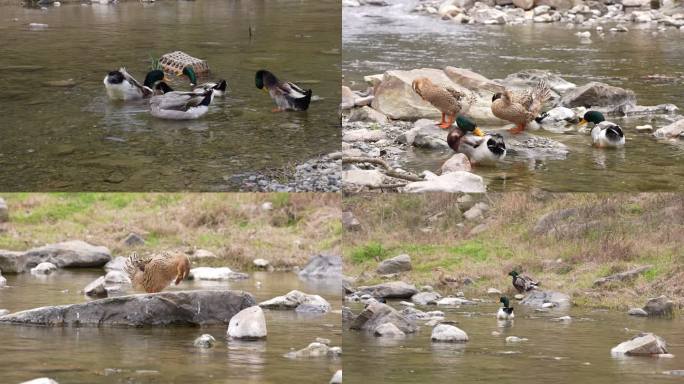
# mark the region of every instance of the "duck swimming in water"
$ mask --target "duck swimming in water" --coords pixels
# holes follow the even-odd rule
[[[456,119],[456,127],[450,131],[447,137],[447,143],[455,152],[465,154],[472,164],[493,164],[504,159],[506,155],[506,146],[502,135],[496,134],[486,134],[479,129],[473,121],[464,116],[458,116]],[[473,135],[468,135],[471,131]]]
[[[504,297],[500,297],[500,301],[503,305],[504,306],[500,307],[497,313],[497,319],[500,320],[511,320],[515,317],[513,312],[514,308],[509,305],[509,300],[507,297],[503,296]]]
[[[271,72],[262,69],[256,72],[255,77],[255,86],[267,92],[274,101],[277,107],[272,112],[289,111],[305,111],[308,109],[312,95],[312,89],[305,90],[296,84],[288,81],[281,81]]]
[[[154,117],[173,120],[188,120],[197,119],[203,116],[208,112],[210,104],[213,98],[211,89],[203,94],[192,92],[186,92],[172,91],[170,87],[163,82],[155,89],[159,89],[164,94],[153,96],[150,100],[150,105],[151,113]]]
[[[180,75],[188,78],[193,91],[193,92],[197,93],[202,94],[209,90],[213,90],[213,96],[219,97],[223,97],[227,90],[227,83],[225,80],[221,79],[215,82],[208,82],[200,84],[197,84],[197,76],[195,70],[190,66],[185,66],[180,74]]]
[[[108,97],[113,100],[121,100],[125,101],[136,100],[147,98],[152,96],[154,87],[160,82],[165,80],[164,72],[160,70],[153,70],[148,72],[142,85],[122,67],[118,70],[110,72],[106,75],[103,81]]]
[[[605,147],[615,148],[624,146],[625,142],[625,136],[620,126],[614,123],[607,121],[602,113],[597,111],[587,111],[579,123],[579,127],[589,123],[594,123],[591,132],[592,140],[594,145],[600,148]]]

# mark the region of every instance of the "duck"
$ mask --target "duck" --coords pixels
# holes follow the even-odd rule
[[[213,90],[213,96],[219,97],[223,97],[225,95],[227,88],[227,83],[223,78],[215,82],[208,82],[200,84],[197,84],[197,76],[195,70],[190,66],[185,66],[179,75],[182,76],[186,76],[189,80],[193,92],[198,93],[204,93],[209,90]]]
[[[445,270],[441,267],[435,267],[433,270],[433,276],[435,276],[439,286],[457,286],[459,282],[457,278],[451,276],[447,276]]]
[[[620,126],[614,123],[607,121],[602,113],[597,111],[587,111],[577,125],[582,126],[590,123],[594,124],[591,130],[593,145],[600,148],[606,147],[611,148],[623,147],[625,143],[625,136]]]
[[[447,129],[451,127],[459,113],[464,113],[474,101],[474,95],[458,91],[450,87],[444,87],[434,84],[428,77],[420,77],[413,80],[412,85],[412,89],[425,101],[429,103],[441,112],[441,121],[435,125],[443,129]]]
[[[503,136],[499,134],[486,134],[471,120],[463,115],[456,118],[456,127],[450,131],[447,137],[447,143],[455,152],[465,154],[472,164],[493,164],[502,161],[505,157],[507,152],[505,142]],[[468,132],[472,132],[472,135],[467,135]]]
[[[208,111],[212,98],[213,91],[211,90],[203,94],[199,94],[194,92],[186,92],[172,91],[154,96],[150,99],[150,108],[152,116],[163,119],[178,120],[188,120],[197,119],[205,115]],[[158,88],[165,88],[163,85]]]
[[[180,253],[172,254],[164,252],[147,259],[141,259],[135,251],[126,260],[125,270],[131,281],[134,289],[142,290],[148,293],[154,293],[161,292],[173,282],[177,285],[188,276],[190,269],[190,261],[186,255]]]
[[[142,85],[134,78],[123,67],[118,70],[112,71],[107,74],[103,81],[109,99],[114,100],[121,100],[125,101],[136,100],[152,97],[154,93],[153,89],[157,83],[166,80],[163,70],[153,70],[148,72]]]
[[[516,92],[505,89],[503,92],[495,93],[492,98],[491,112],[498,118],[514,123],[517,126],[509,131],[515,134],[523,132],[528,124],[539,116],[541,110],[544,105],[551,97],[551,92],[546,82],[542,80],[534,88]]]
[[[287,81],[281,81],[272,73],[267,70],[261,69],[256,72],[255,77],[255,87],[269,93],[270,97],[274,100],[276,107],[272,112],[293,111],[306,111],[309,107],[312,95],[312,89],[306,90],[294,83]]]
[[[515,316],[513,312],[514,308],[509,305],[509,300],[507,297],[503,296],[501,298],[500,296],[500,301],[503,305],[504,306],[500,307],[497,313],[497,319],[500,320],[510,320],[514,319]]]
[[[515,289],[520,293],[524,293],[536,289],[540,286],[540,282],[535,280],[528,276],[522,275],[515,271],[511,271],[508,275],[512,277],[512,283]]]

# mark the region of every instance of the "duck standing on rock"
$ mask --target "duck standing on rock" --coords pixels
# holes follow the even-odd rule
[[[503,296],[501,298],[500,296],[500,301],[503,305],[503,307],[500,307],[497,313],[497,319],[500,320],[511,320],[515,317],[513,312],[514,308],[509,305],[509,300],[507,297]]]
[[[542,80],[532,89],[515,92],[506,89],[502,92],[494,94],[491,107],[492,113],[499,118],[516,124],[516,127],[510,130],[511,133],[520,133],[524,131],[528,123],[538,117],[543,106],[551,98],[551,92],[546,82]]]
[[[305,90],[294,83],[287,81],[281,81],[271,72],[262,69],[256,72],[255,79],[255,84],[257,88],[269,93],[270,96],[274,101],[277,107],[272,112],[280,112],[289,110],[296,111],[305,111],[308,109],[312,95],[312,89]]]
[[[486,134],[479,129],[473,121],[464,116],[458,116],[456,120],[456,127],[450,131],[447,137],[447,143],[455,152],[465,154],[472,164],[492,164],[504,159],[506,155],[506,146],[503,137],[498,134]],[[467,135],[468,132],[472,132],[472,135]]]
[[[127,259],[125,269],[133,285],[134,289],[143,290],[148,293],[155,293],[160,292],[173,282],[177,285],[188,276],[190,269],[190,262],[187,256],[179,253],[172,255],[166,252],[144,260],[138,257],[135,252]]]
[[[153,70],[148,72],[142,85],[122,67],[118,70],[110,72],[106,75],[103,81],[108,97],[113,100],[122,100],[124,101],[137,100],[150,97],[154,94],[153,90],[156,85],[166,79],[163,71],[159,70]]]
[[[428,77],[421,77],[413,80],[412,85],[413,90],[423,99],[438,109],[442,115],[440,123],[436,125],[443,129],[448,129],[454,122],[458,114],[466,111],[474,101],[474,95],[458,91],[450,87],[444,87],[434,84]]]
[[[607,121],[602,113],[597,111],[587,111],[578,124],[580,127],[589,123],[593,123],[594,125],[591,130],[592,141],[594,145],[600,148],[604,147],[615,148],[624,146],[625,142],[625,136],[620,126],[614,123]]]
[[[516,290],[520,293],[524,293],[538,288],[541,282],[536,281],[530,277],[525,275],[522,275],[515,271],[511,271],[508,275],[512,277],[512,283]]]

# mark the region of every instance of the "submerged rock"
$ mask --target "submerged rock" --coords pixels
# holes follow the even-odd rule
[[[414,321],[404,316],[393,308],[380,302],[375,301],[368,304],[362,312],[352,320],[349,326],[350,329],[363,330],[373,332],[380,326],[384,324],[390,323],[400,330],[405,333],[411,333],[416,332],[417,328]]]
[[[415,285],[406,283],[401,281],[396,281],[392,282],[383,283],[371,286],[364,286],[358,287],[358,293],[363,294],[368,294],[373,297],[378,298],[393,299],[391,298],[400,299],[408,299],[418,292]]]
[[[122,296],[91,301],[86,303],[44,307],[23,311],[0,317],[0,323],[58,326],[146,326],[227,324],[232,317],[243,309],[255,305],[254,297],[249,293],[242,291],[195,290],[197,291],[178,291]]]
[[[101,276],[89,284],[84,288],[83,292],[86,296],[99,298],[103,298],[108,296],[107,290],[105,286],[105,277]]]
[[[297,290],[294,290],[283,296],[279,296],[269,300],[259,303],[259,306],[263,308],[283,310],[283,309],[288,310],[293,309],[297,312],[302,313],[326,313],[331,310],[331,306],[325,299],[318,295],[310,295]]]
[[[189,273],[188,279],[193,280],[207,280],[211,281],[230,280],[240,280],[249,278],[248,274],[233,271],[227,267],[199,267],[197,268],[192,268]]]
[[[338,255],[319,254],[311,257],[307,263],[298,274],[301,277],[305,278],[328,279],[342,279],[342,258]]]
[[[30,269],[30,273],[36,275],[46,275],[51,273],[57,270],[57,267],[53,264],[49,262],[42,262],[35,267]]]
[[[265,317],[262,309],[258,306],[252,306],[241,311],[231,318],[229,324],[227,332],[229,337],[241,339],[259,339],[267,337],[267,331]]]
[[[374,335],[380,337],[404,337],[406,334],[402,331],[395,325],[392,323],[385,323],[375,328]]]
[[[668,353],[665,341],[660,337],[652,333],[641,333],[630,340],[626,341],[611,349],[611,355],[622,355],[637,356],[666,354]]]
[[[462,330],[454,325],[446,324],[439,324],[433,328],[431,335],[431,340],[438,342],[453,342],[460,343],[467,342],[469,339],[467,333]]]
[[[208,334],[203,334],[194,340],[193,344],[195,347],[202,348],[209,348],[213,347],[216,341],[214,337],[212,335]]]
[[[284,355],[284,357],[289,358],[313,358],[326,357],[333,358],[339,356],[341,353],[341,349],[338,347],[330,347],[323,343],[317,341],[311,343],[306,347],[300,350],[290,352]]]
[[[385,275],[392,274],[409,271],[412,269],[411,260],[410,256],[407,254],[402,254],[395,257],[388,259],[382,261],[377,267],[376,272],[381,275]]]

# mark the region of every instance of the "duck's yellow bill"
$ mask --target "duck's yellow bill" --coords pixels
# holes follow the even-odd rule
[[[261,89],[264,93],[268,93],[268,91],[266,87],[264,87]]]
[[[485,136],[485,133],[478,127],[477,127],[473,130],[473,134],[477,136],[481,137]]]
[[[582,126],[588,124],[588,121],[583,118],[582,118],[578,124],[578,126]]]

